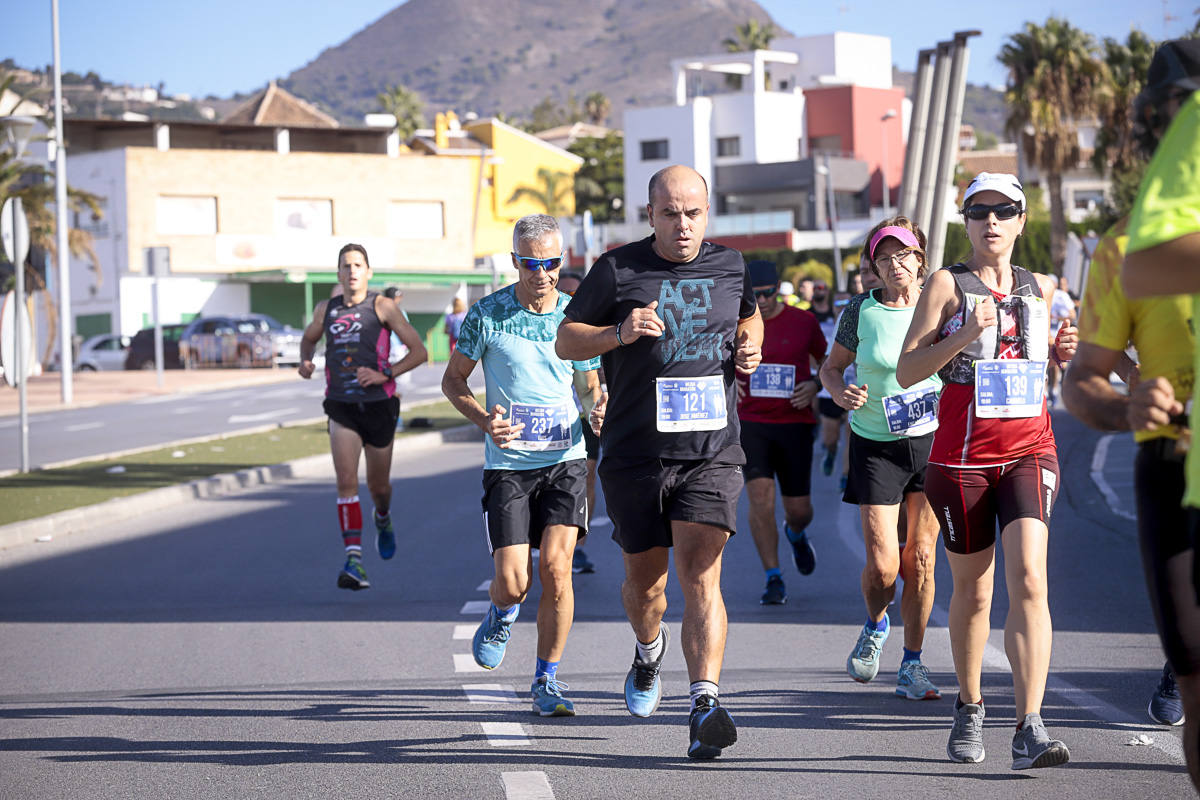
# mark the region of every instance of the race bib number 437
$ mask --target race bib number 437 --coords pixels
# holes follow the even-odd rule
[[[723,376],[717,375],[695,378],[656,378],[657,431],[664,432],[701,431],[724,429],[727,423],[726,395]]]

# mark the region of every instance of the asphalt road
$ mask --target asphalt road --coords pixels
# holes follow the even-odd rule
[[[326,386],[320,375],[305,381],[293,372],[293,378],[274,383],[202,392],[147,396],[128,402],[39,413],[29,416],[30,463],[35,468],[131,450],[163,446],[176,441],[247,431],[267,425],[324,417],[321,404]],[[425,364],[410,373],[401,388],[405,412],[412,403],[444,399],[439,387],[445,364]],[[0,447],[0,472],[17,469],[20,461],[17,447]],[[12,416],[0,418],[0,439],[15,442],[18,419]],[[478,386],[472,382],[482,399],[481,370],[477,370]]]
[[[160,512],[122,525],[0,551],[0,798],[145,797],[660,798],[1130,798],[1191,797],[1176,730],[1153,726],[1144,710],[1161,668],[1131,522],[1113,511],[1088,474],[1099,437],[1056,414],[1065,485],[1052,527],[1050,568],[1051,606],[1056,628],[1051,684],[1043,712],[1051,733],[1067,741],[1073,758],[1064,768],[1020,773],[1009,770],[1013,707],[1001,632],[1007,598],[998,582],[985,675],[987,761],[978,765],[952,764],[944,757],[955,685],[944,619],[951,585],[943,559],[925,658],[946,699],[912,703],[892,696],[902,637],[892,633],[878,680],[861,686],[844,675],[844,663],[864,616],[858,588],[862,557],[855,510],[838,502],[834,478],[815,477],[817,571],[807,579],[785,570],[791,600],[785,607],[760,607],[762,577],[748,532],[736,535],[727,549],[723,584],[731,625],[720,692],[739,726],[739,742],[714,763],[686,759],[687,676],[677,639],[664,667],[666,698],[653,718],[636,720],[625,712],[620,689],[634,646],[619,600],[621,557],[602,520],[586,547],[599,570],[575,579],[577,616],[560,672],[580,715],[546,720],[530,714],[526,698],[534,660],[536,595],[526,602],[503,666],[488,674],[473,668],[468,651],[491,571],[478,512],[481,444],[458,444],[400,454],[393,474],[401,552],[391,563],[366,555],[372,589],[356,594],[334,588],[341,557],[331,480],[294,482]],[[683,602],[672,577],[667,618],[677,634]],[[1155,741],[1150,747],[1126,744],[1143,732]],[[1118,497],[1128,495],[1117,476],[1108,483]]]

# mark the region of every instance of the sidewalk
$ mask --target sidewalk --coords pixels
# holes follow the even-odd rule
[[[127,401],[149,395],[161,395],[204,391],[248,385],[270,384],[300,379],[294,367],[278,368],[232,369],[164,370],[163,387],[158,387],[156,371],[127,370],[115,371],[89,371],[72,373],[73,403],[68,407],[61,402],[61,375],[55,372],[29,378],[26,388],[26,407],[29,414],[68,408],[79,408]],[[0,382],[0,418],[19,414],[19,397],[17,389]]]

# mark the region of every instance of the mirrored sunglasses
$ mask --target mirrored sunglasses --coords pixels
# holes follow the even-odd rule
[[[513,253],[512,255],[520,265],[532,271],[543,270],[548,271],[552,271],[561,267],[564,259],[562,255],[549,258],[539,258],[524,256]]]

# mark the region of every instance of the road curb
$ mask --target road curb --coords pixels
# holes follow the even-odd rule
[[[228,495],[284,480],[319,476],[331,469],[330,455],[326,453],[272,465],[262,466],[164,487],[23,521],[0,526],[0,550],[36,541],[45,537],[56,537],[85,532],[102,525],[192,501]],[[394,452],[394,461],[408,456],[414,451],[453,442],[465,442],[482,439],[482,431],[474,425],[464,425],[438,431],[409,435],[397,440],[402,447]]]

